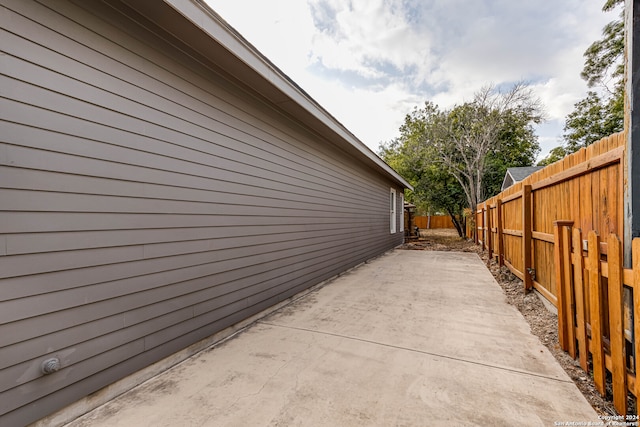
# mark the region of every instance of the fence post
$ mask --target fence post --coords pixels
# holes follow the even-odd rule
[[[568,332],[569,328],[567,314],[567,302],[565,296],[566,278],[565,271],[565,247],[567,244],[564,237],[564,228],[569,227],[573,225],[573,221],[554,221],[554,248],[555,276],[558,317],[558,332],[559,344],[562,350],[567,351],[569,346],[569,336]]]
[[[497,236],[498,242],[497,246],[498,250],[498,263],[500,267],[504,266],[504,240],[503,236],[502,213],[502,199],[497,199],[496,203],[497,225],[496,223],[497,229]]]
[[[486,241],[485,232],[485,209],[484,205],[481,209],[481,217],[482,223],[481,221],[482,226],[481,231],[482,235],[481,236],[482,238],[481,243],[482,241],[482,245],[481,247],[483,253],[485,250],[485,245]]]
[[[478,208],[477,205],[473,211],[473,239],[476,243],[476,245],[481,242],[480,241],[480,221],[478,221]]]
[[[523,218],[522,222],[523,226],[523,234],[522,247],[524,287],[525,291],[529,291],[533,288],[532,269],[531,249],[532,241],[532,222],[531,199],[532,189],[531,185],[524,185],[522,198],[523,202],[522,212]]]
[[[636,0],[625,0],[624,4],[625,18],[625,76],[624,103],[624,126],[626,138],[626,166],[623,170],[623,203],[624,220],[623,233],[625,265],[630,268],[632,260],[632,238],[640,236],[640,201],[638,185],[640,181],[640,108],[640,84],[638,78],[640,74],[640,2]]]
[[[488,254],[488,263],[490,263],[492,259],[493,255],[492,228],[491,209],[491,205],[487,202],[485,202],[487,219],[486,222],[486,229],[487,227],[486,235]]]
[[[636,397],[640,391],[640,382],[638,372],[638,359],[640,356],[640,239],[637,238],[632,240],[632,256],[633,278],[634,292],[633,290],[634,300],[634,336],[635,360],[634,358],[635,365],[636,381],[635,383]]]

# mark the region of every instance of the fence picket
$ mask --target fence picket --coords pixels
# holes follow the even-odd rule
[[[486,206],[486,223],[485,227],[487,228],[486,240],[487,240],[488,259],[489,263],[493,257],[493,242],[492,222],[493,224],[492,217],[492,209],[491,205],[487,203]]]
[[[634,346],[634,369],[636,374],[635,391],[636,396],[640,396],[640,381],[638,381],[638,359],[640,356],[640,238],[637,238],[632,241],[633,281],[633,288],[634,324],[634,335],[635,339]]]
[[[530,291],[533,287],[531,249],[532,243],[532,196],[532,190],[531,185],[523,185],[522,212],[523,218],[522,222],[523,226],[522,255],[524,263],[523,266],[524,285],[525,291]]]
[[[516,275],[523,280],[525,291],[535,288],[558,308],[558,337],[560,347],[575,359],[578,355],[582,369],[589,369],[589,352],[591,356],[594,384],[603,396],[607,389],[607,370],[611,373],[614,403],[619,414],[626,415],[628,392],[640,396],[640,311],[640,239],[633,242],[632,269],[623,269],[621,239],[624,215],[623,203],[626,134],[622,132],[603,139],[533,174],[478,206],[481,224],[477,225],[484,249],[488,246],[492,260],[494,255]],[[588,256],[583,256],[583,238],[588,242]],[[633,348],[633,358],[626,355]]]
[[[556,243],[554,247],[554,259],[556,267],[555,274],[557,297],[558,323],[558,336],[560,348],[566,352],[568,348],[568,331],[565,296],[564,268],[565,264],[564,255],[563,227],[568,223],[561,221],[554,221],[554,239]]]
[[[600,256],[599,250],[600,246],[600,239],[597,233],[593,230],[588,233],[588,247],[589,249],[588,258],[590,297],[589,303],[590,309],[591,343],[592,362],[594,382],[597,389],[601,395],[605,396],[605,358],[602,337],[603,312],[601,283]]]
[[[576,336],[578,343],[579,362],[582,369],[588,372],[588,341],[586,327],[586,320],[585,297],[583,278],[584,264],[582,254],[582,231],[578,228],[573,228],[573,260],[575,308],[576,318]]]
[[[563,241],[565,242],[563,250],[563,257],[564,261],[563,272],[563,282],[565,306],[565,310],[567,322],[567,352],[574,360],[576,356],[576,340],[575,317],[575,305],[573,304],[574,288],[572,278],[572,244],[571,227],[563,227]]]
[[[623,325],[623,262],[622,245],[620,239],[614,234],[610,234],[607,240],[608,246],[608,270],[609,275],[608,280],[609,312],[609,335],[611,351],[614,405],[619,414],[626,415],[627,411],[627,397],[626,374],[625,341]]]
[[[500,267],[504,266],[504,238],[503,234],[502,211],[502,200],[497,198],[496,205],[496,210],[497,218],[496,218],[497,236],[498,263]]]

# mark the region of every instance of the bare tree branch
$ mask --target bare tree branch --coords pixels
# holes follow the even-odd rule
[[[519,82],[506,92],[499,91],[494,85],[486,85],[474,95],[473,101],[457,106],[443,113],[436,131],[439,142],[439,156],[443,164],[462,186],[472,209],[483,199],[482,188],[482,179],[485,169],[487,156],[491,151],[499,149],[499,134],[508,119],[509,114],[521,117],[528,123],[539,123],[544,117],[542,104],[527,84]]]

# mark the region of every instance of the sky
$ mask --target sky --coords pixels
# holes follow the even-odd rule
[[[585,96],[588,88],[580,77],[586,48],[600,37],[603,26],[617,17],[619,11],[605,12],[601,10],[605,0],[248,0],[206,0],[208,4],[262,53],[375,153],[380,144],[395,138],[406,114],[430,100],[444,109],[471,100],[474,93],[489,83],[504,89],[519,81],[528,82],[545,105],[547,120],[536,128],[543,158],[554,146],[561,145],[565,116],[573,110],[574,104]]]

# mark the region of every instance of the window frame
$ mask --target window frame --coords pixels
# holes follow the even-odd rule
[[[397,229],[396,224],[396,209],[397,211],[396,191],[393,187],[390,190],[390,197],[389,201],[390,211],[390,234],[395,234]]]
[[[405,229],[404,206],[404,194],[400,191],[399,198],[399,207],[400,205],[399,214],[399,218],[400,226],[399,231],[400,233],[404,233]]]

